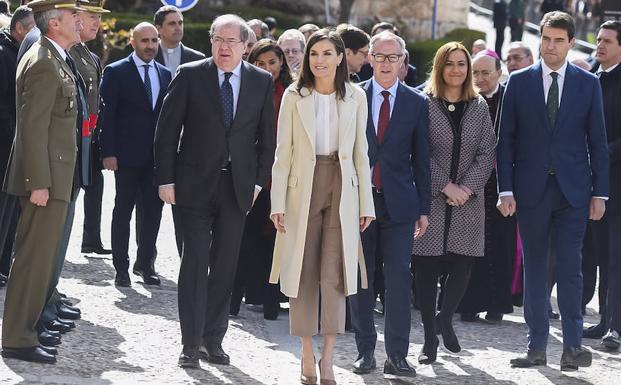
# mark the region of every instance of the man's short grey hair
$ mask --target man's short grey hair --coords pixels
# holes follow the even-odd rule
[[[34,13],[35,24],[40,31],[42,35],[47,35],[49,31],[49,21],[53,19],[57,19],[61,17],[62,11],[58,9],[51,9],[51,10],[40,12]]]
[[[11,32],[15,31],[17,23],[21,24],[24,28],[26,26],[24,23],[26,19],[28,19],[33,16],[33,11],[29,7],[25,6],[19,6],[15,11],[12,16],[10,24],[10,30]]]
[[[370,43],[370,52],[373,53],[375,52],[374,48],[379,42],[384,41],[392,41],[396,42],[399,46],[404,55],[406,51],[406,47],[404,39],[387,30],[372,36]]]
[[[508,47],[509,50],[514,49],[521,49],[526,57],[533,57],[533,54],[530,48],[522,42],[520,41],[514,41],[516,42],[511,42],[509,46]]]
[[[300,46],[303,51],[304,49],[306,44],[306,40],[303,33],[296,29],[288,29],[281,34],[277,42],[278,45],[281,45],[284,41],[291,40],[297,40],[300,42]]]
[[[226,14],[217,17],[213,22],[210,29],[210,36],[213,37],[217,28],[227,25],[235,25],[239,26],[240,30],[240,40],[245,43],[248,39],[250,28],[246,23],[244,19],[236,15],[230,14]]]

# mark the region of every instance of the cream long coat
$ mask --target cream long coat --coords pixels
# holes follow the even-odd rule
[[[308,89],[302,89],[301,94],[310,96],[303,97],[296,91],[294,82],[284,93],[279,114],[277,143],[275,161],[272,169],[271,214],[284,213],[286,233],[277,233],[270,282],[277,283],[280,277],[281,291],[289,297],[297,298],[301,273],[316,158],[315,145],[316,132],[314,99]],[[367,116],[368,110],[366,96],[363,90],[347,83],[344,100],[338,100],[337,105],[339,121],[339,147],[338,154],[342,178],[341,197],[339,210],[343,241],[345,295],[351,295],[357,292],[358,268],[360,264],[363,287],[366,287],[366,271],[360,243],[359,217],[375,217],[366,134]]]

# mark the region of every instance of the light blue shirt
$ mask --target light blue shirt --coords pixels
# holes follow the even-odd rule
[[[151,85],[152,97],[152,107],[154,110],[160,91],[159,73],[155,67],[155,61],[153,60],[148,63],[145,62],[137,56],[135,52],[132,53],[132,58],[135,64],[141,79],[144,84],[145,72],[144,65],[149,64],[149,76]]]
[[[241,69],[242,61],[231,71],[234,74],[228,79],[231,84],[233,93],[233,117],[235,117],[239,97],[241,82]],[[219,86],[221,87],[225,79],[225,72],[219,68],[217,69],[218,75]]]
[[[372,105],[372,117],[375,129],[376,135],[378,131],[378,125],[379,117],[381,106],[384,100],[384,96],[382,95],[382,91],[388,91],[390,94],[389,100],[390,106],[390,117],[392,114],[392,110],[393,110],[396,98],[396,93],[398,88],[399,82],[397,78],[393,84],[389,89],[385,89],[372,77],[372,88],[373,92]]]

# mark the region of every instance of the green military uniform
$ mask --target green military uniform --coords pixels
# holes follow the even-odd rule
[[[74,191],[74,177],[77,154],[76,145],[76,123],[79,112],[77,80],[61,54],[47,37],[43,36],[24,56],[18,65],[16,84],[16,101],[17,107],[16,136],[11,155],[11,163],[4,187],[7,192],[20,197],[22,212],[18,225],[15,243],[15,261],[10,273],[6,296],[2,330],[2,346],[6,348],[22,348],[39,346],[36,324],[47,298],[49,285],[52,278],[57,247],[61,239],[69,202]],[[53,9],[79,9],[69,1],[57,0],[40,0],[32,3],[34,13]],[[49,189],[49,199],[46,206],[36,206],[30,202],[31,191],[39,189]]]

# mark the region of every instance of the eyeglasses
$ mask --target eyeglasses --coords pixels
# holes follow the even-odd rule
[[[508,63],[512,61],[517,62],[518,62],[522,61],[525,57],[526,56],[516,55],[509,55],[511,56],[507,56],[507,58],[505,61],[505,63]]]
[[[374,53],[376,54],[371,54],[376,62],[381,63],[387,60],[391,63],[395,63],[399,61],[399,59],[404,55],[402,54],[391,54],[385,55],[387,54]]]
[[[473,76],[474,77],[478,77],[480,76],[485,78],[489,77],[492,73],[493,72],[485,70],[481,71],[476,70],[472,72]]]
[[[283,52],[287,55],[298,55],[303,52],[302,51],[302,50],[293,48],[295,49],[284,49]]]
[[[217,36],[211,38],[211,41],[213,45],[221,45],[225,44],[229,46],[232,46],[241,43],[242,41],[238,39],[225,39],[221,37]]]

